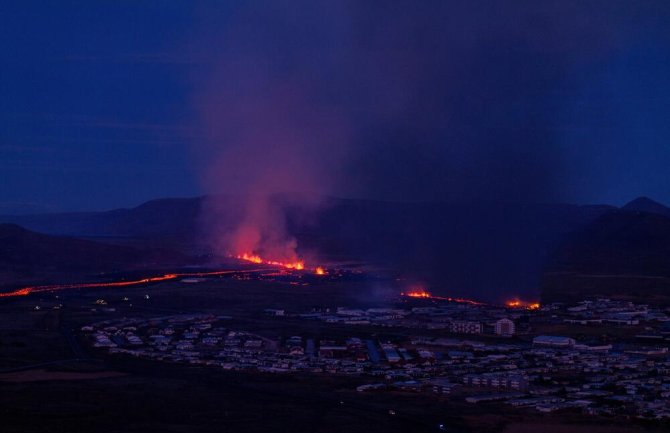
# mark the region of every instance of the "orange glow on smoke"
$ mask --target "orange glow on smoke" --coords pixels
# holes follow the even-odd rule
[[[540,308],[540,304],[536,302],[531,302],[523,301],[517,298],[505,301],[505,306],[509,308],[525,309],[530,310],[536,310]]]
[[[305,266],[303,261],[297,260],[293,262],[284,262],[268,260],[263,260],[260,256],[253,254],[247,253],[235,256],[235,258],[257,264],[264,264],[283,267],[283,268],[299,270],[304,270]]]
[[[326,273],[325,269],[321,267],[317,267],[315,270],[315,274],[318,275],[326,275]]]

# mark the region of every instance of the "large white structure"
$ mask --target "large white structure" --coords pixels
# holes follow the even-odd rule
[[[506,318],[502,318],[495,322],[495,334],[503,336],[510,336],[514,335],[515,331],[515,323],[511,320]]]

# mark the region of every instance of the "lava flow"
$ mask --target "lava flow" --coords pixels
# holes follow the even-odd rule
[[[461,303],[472,305],[484,305],[483,303],[476,301],[464,298],[443,297],[439,296],[434,296],[429,292],[423,289],[416,289],[411,291],[401,293],[402,297],[403,296],[414,298],[424,298],[429,299],[442,300],[450,302]]]
[[[402,293],[403,296],[406,296],[416,298],[432,298],[433,296],[428,292],[422,289],[418,289],[420,290],[414,290],[406,293]]]
[[[254,272],[259,270],[239,271],[225,270],[223,271],[202,272],[180,273],[173,273],[152,277],[135,280],[127,280],[110,282],[90,283],[79,283],[50,285],[32,286],[26,287],[10,292],[0,293],[0,298],[9,297],[25,296],[35,293],[50,292],[69,289],[94,288],[119,287],[131,286],[157,282],[167,281],[185,277],[199,277],[216,276],[243,272]]]
[[[235,258],[257,264],[265,264],[274,266],[278,266],[289,269],[304,270],[305,268],[304,262],[297,260],[293,262],[282,262],[278,261],[266,260],[262,259],[259,255],[246,253],[239,255],[235,256]]]
[[[540,304],[535,302],[529,302],[523,301],[517,298],[513,299],[505,302],[505,306],[509,308],[522,309],[532,310],[536,310],[540,308]]]
[[[249,253],[244,253],[244,254],[233,256],[237,259],[257,264],[263,264],[272,266],[276,266],[287,269],[296,270],[304,270],[306,269],[304,261],[300,260],[296,260],[291,262],[285,262],[272,260],[268,260],[264,259],[258,255]],[[313,269],[314,273],[321,276],[326,275],[327,273],[326,269],[320,266]]]
[[[36,293],[50,292],[69,289],[120,287],[139,285],[150,283],[166,281],[186,277],[201,277],[216,276],[236,273],[257,272],[263,269],[253,269],[244,271],[230,270],[206,272],[174,273],[167,274],[135,280],[127,280],[111,282],[59,284],[53,285],[30,286],[22,288],[9,292],[4,292],[0,293],[0,298],[25,296]],[[268,260],[263,260],[259,255],[246,254],[236,256],[237,259],[248,261],[252,263],[273,266],[278,266],[286,269],[299,270],[305,270],[304,262],[300,261],[290,262],[283,262]],[[323,267],[318,267],[314,269],[315,275],[326,275],[326,271]]]
[[[30,294],[32,288],[28,287],[24,288],[23,288],[10,292],[0,293],[0,298],[4,297],[8,297],[25,296]]]

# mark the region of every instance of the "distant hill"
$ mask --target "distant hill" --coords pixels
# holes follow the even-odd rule
[[[9,277],[37,276],[58,273],[113,271],[136,269],[146,266],[157,266],[162,264],[180,262],[184,260],[183,255],[164,251],[144,251],[133,248],[106,244],[71,238],[47,235],[34,232],[13,224],[0,224],[0,283],[5,284],[11,282]]]
[[[639,197],[623,206],[621,209],[627,211],[644,212],[662,215],[670,218],[670,208],[651,199],[646,197]]]
[[[307,219],[285,197],[277,199],[286,210],[288,230],[297,237],[302,253],[324,260],[362,260],[388,267],[394,272],[411,280],[427,284],[436,292],[494,300],[513,294],[536,296],[541,273],[551,254],[567,234],[584,226],[614,207],[608,206],[581,206],[565,204],[542,204],[400,203],[364,200],[326,199],[319,212]],[[129,245],[144,245],[177,248],[186,253],[207,251],[208,241],[216,241],[216,233],[208,233],[202,222],[212,217],[202,212],[213,197],[155,200],[134,208],[106,212],[0,217],[0,222],[13,222],[37,231],[53,234],[88,237],[100,241]],[[240,198],[219,197],[225,213],[240,212]]]
[[[638,211],[639,208],[649,208],[647,200],[638,202],[635,206],[628,205],[620,210],[608,212],[568,238],[553,256],[542,279],[542,300],[547,301],[572,301],[589,296],[600,296],[670,304],[670,219],[659,212],[650,212]],[[663,211],[658,206],[654,204],[651,209]]]
[[[83,212],[6,216],[0,216],[0,222],[14,223],[39,232],[69,236],[85,237],[89,236],[126,237],[178,237],[186,234],[190,235],[195,229],[195,224],[200,212],[201,198],[170,198],[149,201],[137,207],[128,209],[119,209],[101,212]]]
[[[141,248],[166,249],[178,251],[192,255],[193,241],[198,230],[198,218],[200,214],[201,198],[169,198],[150,201],[134,208],[97,212],[83,212],[4,216],[0,216],[0,223],[13,223],[37,232],[55,235],[88,239],[101,242]]]

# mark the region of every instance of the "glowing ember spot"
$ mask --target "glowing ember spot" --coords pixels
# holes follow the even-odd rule
[[[317,267],[315,270],[315,274],[318,275],[326,275],[326,273],[325,269],[321,267]]]
[[[535,302],[529,302],[525,301],[515,298],[505,302],[505,306],[509,308],[519,309],[536,310],[540,308],[540,304]]]

